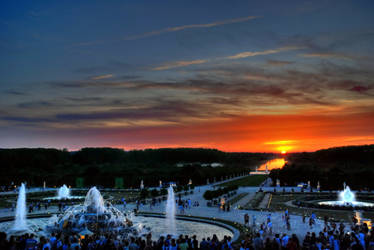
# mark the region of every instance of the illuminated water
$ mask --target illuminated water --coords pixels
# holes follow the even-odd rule
[[[354,206],[363,207],[374,207],[374,203],[356,201],[354,192],[351,191],[349,187],[350,186],[345,186],[343,191],[340,192],[339,195],[340,200],[336,201],[326,201],[318,202],[319,205],[339,206],[351,206],[356,207]]]
[[[19,231],[23,230],[27,230],[26,215],[26,192],[25,185],[22,183],[21,187],[20,187],[17,201],[15,219],[13,229]]]
[[[285,164],[286,162],[284,158],[278,158],[268,161],[260,166],[258,169],[260,171],[265,171],[267,165],[267,170],[269,171],[273,169],[282,168]]]
[[[223,239],[225,235],[233,237],[233,233],[229,230],[225,228],[219,226],[198,222],[186,221],[180,220],[176,220],[176,227],[177,229],[175,234],[178,235],[182,234],[191,236],[195,234],[200,242],[202,238],[212,237],[213,234],[216,234],[219,239]],[[165,219],[161,218],[147,217],[140,216],[136,216],[130,219],[134,222],[134,226],[142,228],[143,227],[149,227],[152,234],[153,240],[157,240],[161,235],[164,235],[167,230],[167,226],[165,224]],[[28,221],[42,229],[50,222],[50,218],[41,218],[37,219],[29,219]],[[8,228],[12,227],[13,222],[4,222],[0,224],[0,231],[7,231]]]
[[[58,193],[58,199],[66,199],[70,198],[70,189],[64,184],[63,186],[59,188]]]
[[[175,235],[176,231],[175,212],[176,214],[176,204],[174,192],[172,185],[168,189],[168,196],[166,206],[166,221],[167,234]]]

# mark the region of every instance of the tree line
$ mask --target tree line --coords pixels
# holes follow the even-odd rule
[[[58,186],[64,184],[75,186],[77,178],[83,180],[84,186],[88,187],[94,185],[106,187],[114,187],[116,178],[123,178],[125,187],[138,187],[143,179],[146,186],[158,186],[159,179],[166,183],[172,181],[182,185],[187,184],[190,178],[197,185],[206,183],[208,177],[212,182],[215,177],[217,181],[229,175],[242,173],[249,170],[271,158],[273,154],[259,153],[228,153],[214,149],[192,148],[169,148],[126,151],[121,149],[109,148],[84,148],[78,151],[70,152],[66,150],[39,148],[33,149],[22,148],[18,149],[0,149],[0,180],[5,186],[13,183],[18,184],[25,181],[31,186],[41,186],[45,180],[48,186]],[[216,162],[222,163],[224,167],[203,167],[202,163],[214,163]],[[179,168],[176,163],[188,163]]]
[[[316,187],[318,182],[320,182],[321,189],[328,190],[332,190],[343,189],[344,182],[352,188],[356,190],[361,189],[374,189],[374,145],[366,145],[362,146],[351,146],[331,148],[308,153],[306,152],[288,155],[286,165],[281,169],[272,170],[270,176],[275,184],[277,178],[279,179],[282,185],[295,185],[301,182],[307,183],[309,180],[312,186]]]

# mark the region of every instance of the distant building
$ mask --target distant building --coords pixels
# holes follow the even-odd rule
[[[218,167],[222,167],[225,165],[221,163],[204,163],[196,162],[192,162],[190,163],[177,163],[176,166],[179,167],[184,167],[189,166],[200,165],[202,167],[211,167],[215,168]]]

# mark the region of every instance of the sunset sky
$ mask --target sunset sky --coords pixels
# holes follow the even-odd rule
[[[76,150],[85,147],[119,147],[127,150],[164,147],[209,147],[226,151],[281,152],[311,151],[332,146],[374,144],[374,0],[301,1],[247,1],[243,0],[165,1],[34,1],[1,1],[0,9],[0,148],[31,147],[50,147]]]

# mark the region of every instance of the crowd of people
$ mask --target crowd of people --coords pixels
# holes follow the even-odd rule
[[[374,228],[370,231],[368,227],[365,223],[361,225],[354,225],[350,230],[346,231],[344,226],[336,227],[336,224],[332,223],[326,225],[323,230],[317,234],[313,232],[307,232],[302,242],[299,239],[294,233],[290,235],[286,234],[281,235],[277,234],[273,235],[269,234],[262,234],[258,231],[252,238],[249,234],[241,243],[240,250],[297,250],[301,249],[310,250],[320,250],[324,249],[329,250],[374,250]]]
[[[157,241],[153,240],[150,233],[143,237],[137,237],[123,238],[119,235],[103,234],[101,235],[95,234],[83,237],[77,234],[66,236],[62,234],[53,234],[49,237],[42,236],[38,238],[31,234],[26,234],[19,236],[13,236],[7,237],[6,233],[0,233],[0,249],[25,250],[35,250],[39,249],[44,250],[67,250],[84,249],[93,250],[97,249],[150,250],[224,250],[229,249],[252,250],[320,250],[324,249],[329,250],[374,250],[374,230],[370,231],[366,224],[352,226],[351,230],[346,231],[344,227],[336,227],[332,223],[325,226],[324,230],[317,234],[313,232],[307,232],[302,242],[295,234],[260,233],[260,230],[252,234],[248,234],[237,244],[233,244],[230,236],[225,236],[221,240],[215,235],[205,238],[199,241],[196,236],[181,235],[177,238],[173,238],[169,235],[165,237],[161,236]]]
[[[351,227],[347,229],[345,224],[325,221],[324,229],[318,233],[308,231],[303,239],[299,239],[295,233],[284,233],[280,234],[272,232],[271,214],[267,215],[266,223],[262,223],[259,228],[249,225],[249,215],[246,213],[244,217],[245,221],[244,226],[251,228],[252,232],[241,237],[243,238],[234,244],[230,236],[226,236],[220,240],[216,235],[205,238],[199,241],[197,236],[180,235],[179,237],[175,238],[168,235],[166,237],[162,236],[157,240],[153,240],[152,236],[150,233],[142,237],[125,237],[115,234],[96,234],[84,236],[77,234],[68,235],[60,234],[53,234],[49,237],[42,236],[38,237],[32,234],[26,234],[19,236],[13,236],[7,237],[6,233],[0,233],[0,249],[29,250],[34,250],[38,249],[45,250],[65,250],[86,249],[90,250],[101,249],[146,250],[224,250],[229,249],[252,250],[342,250],[374,250],[374,228],[370,230],[367,224],[359,224],[355,216]]]
[[[172,235],[162,236],[156,241],[152,239],[151,232],[144,237],[135,237],[123,238],[119,235],[111,234],[95,234],[87,236],[82,236],[75,234],[69,236],[65,236],[62,234],[53,234],[49,237],[42,236],[38,238],[33,234],[24,234],[20,236],[13,236],[7,237],[6,233],[0,232],[0,249],[4,250],[74,250],[78,249],[97,250],[95,249],[124,250],[191,250],[196,249],[207,250],[234,249],[231,237],[225,235],[223,239],[219,239],[216,235],[198,240],[196,235],[191,236],[185,235],[181,235],[176,238],[170,237]]]

